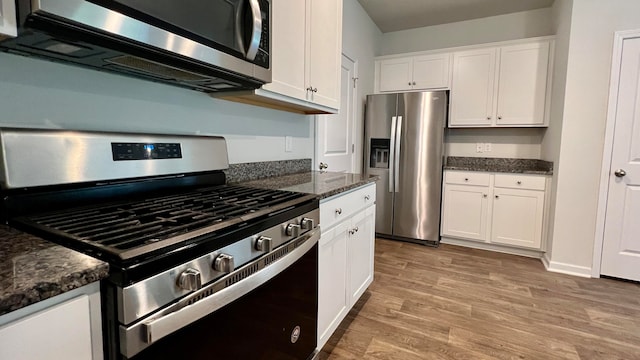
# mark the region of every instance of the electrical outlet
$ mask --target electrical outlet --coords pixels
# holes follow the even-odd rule
[[[293,140],[292,136],[285,136],[285,152],[292,152],[293,150]]]
[[[482,153],[484,151],[484,147],[482,143],[477,143],[476,146],[476,152],[478,153]]]
[[[484,146],[484,152],[491,152],[492,150],[492,144],[490,143],[485,143]]]

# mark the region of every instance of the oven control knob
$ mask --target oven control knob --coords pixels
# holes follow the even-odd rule
[[[235,268],[234,265],[234,260],[233,256],[226,254],[219,254],[214,260],[213,265],[213,269],[220,272],[227,273],[233,272]]]
[[[261,251],[268,252],[272,251],[273,245],[273,243],[272,238],[265,236],[261,236],[256,239],[255,244],[255,250]]]
[[[287,236],[299,237],[301,226],[297,224],[288,224],[286,227],[285,232]]]
[[[182,289],[190,291],[199,290],[202,286],[201,280],[201,276],[200,271],[190,268],[180,274],[177,280],[177,286]]]
[[[304,217],[306,218],[302,218],[300,225],[303,230],[312,230],[314,227],[314,219],[308,218]]]

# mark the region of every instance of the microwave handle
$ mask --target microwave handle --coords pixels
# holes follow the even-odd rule
[[[261,41],[262,31],[262,16],[259,1],[257,0],[248,0],[251,10],[251,18],[253,22],[251,31],[252,33],[246,55],[246,58],[251,61],[255,60],[259,47]]]

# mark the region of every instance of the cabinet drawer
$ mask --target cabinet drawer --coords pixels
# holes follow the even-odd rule
[[[345,193],[339,194],[321,201],[320,206],[320,224],[323,230],[328,229],[338,222],[347,219],[358,211],[368,206],[375,204],[376,194],[375,184],[370,184]]]
[[[545,190],[546,178],[545,176],[532,175],[518,174],[496,174],[494,186],[504,188],[524,189],[535,190]]]
[[[449,184],[471,185],[480,186],[489,186],[491,174],[490,173],[474,172],[452,171],[445,171],[445,182]]]

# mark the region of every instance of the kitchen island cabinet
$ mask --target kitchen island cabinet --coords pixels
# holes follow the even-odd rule
[[[11,0],[0,0],[0,40],[2,40],[9,37],[13,37],[17,36],[16,16],[15,1]]]

